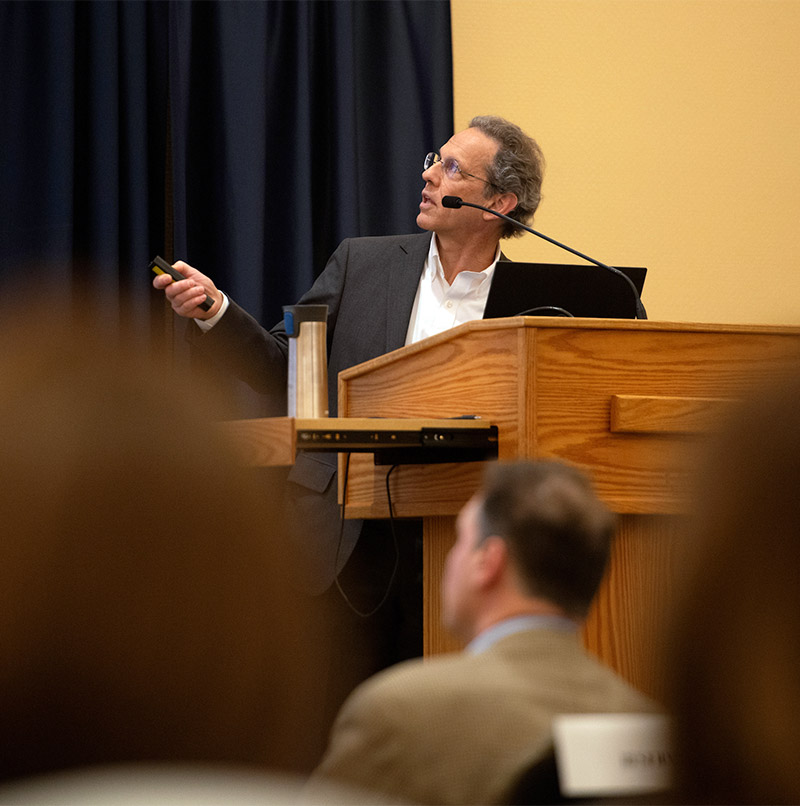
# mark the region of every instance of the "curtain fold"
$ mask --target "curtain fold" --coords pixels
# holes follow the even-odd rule
[[[268,324],[280,318],[280,305],[292,303],[309,287],[340,240],[346,237],[415,231],[422,157],[452,134],[452,71],[449,4],[441,1],[325,2],[273,2],[254,5],[246,0],[223,3],[170,5],[171,81],[176,199],[175,252],[210,275],[259,319]]]
[[[116,318],[132,338],[160,338],[167,313],[146,268],[153,254],[189,260],[268,326],[308,288],[341,238],[415,231],[422,157],[452,134],[452,80],[449,3],[445,0],[408,0],[225,2],[97,2],[0,3],[0,281],[7,288],[40,279],[71,301],[77,288],[88,285],[98,315]]]
[[[59,293],[66,313],[79,297],[81,306],[92,306],[92,313],[120,326],[120,337],[150,340],[151,303],[145,269],[154,244],[163,238],[165,157],[166,85],[159,79],[166,66],[166,8],[157,3],[8,3],[0,6],[0,120],[0,154],[0,279],[27,290],[38,281],[46,292]]]

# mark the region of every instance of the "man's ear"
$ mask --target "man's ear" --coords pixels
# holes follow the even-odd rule
[[[490,204],[486,206],[495,211],[504,215],[508,215],[517,207],[518,201],[516,194],[508,192],[496,195]],[[491,214],[484,213],[485,217]]]
[[[482,587],[488,587],[492,585],[505,574],[509,559],[507,543],[501,538],[496,536],[491,536],[483,540],[480,549],[480,553],[477,570],[480,583]]]

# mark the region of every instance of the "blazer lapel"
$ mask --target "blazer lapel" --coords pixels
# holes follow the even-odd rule
[[[387,352],[404,346],[411,314],[419,282],[430,245],[430,233],[422,233],[413,237],[397,242],[397,258],[390,273],[387,292],[386,342]]]

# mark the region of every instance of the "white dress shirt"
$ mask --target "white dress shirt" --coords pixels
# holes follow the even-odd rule
[[[495,267],[500,255],[499,243],[493,262],[480,272],[461,271],[450,286],[445,278],[437,246],[435,234],[431,239],[428,256],[425,262],[411,314],[405,344],[410,344],[468,321],[482,318],[484,312]]]
[[[194,320],[203,332],[209,331],[222,317],[229,307],[229,299],[224,292],[220,292],[223,298],[219,311],[212,317],[207,320],[203,320],[195,318]]]

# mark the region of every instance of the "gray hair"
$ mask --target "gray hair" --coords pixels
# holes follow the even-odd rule
[[[541,200],[541,187],[544,169],[544,158],[539,145],[518,126],[499,116],[475,116],[469,124],[497,142],[498,149],[492,164],[486,167],[488,180],[492,187],[487,185],[485,193],[488,198],[495,191],[515,193],[518,202],[516,207],[508,216],[524,224],[529,224]],[[519,237],[524,231],[508,222],[503,222],[501,238]]]

